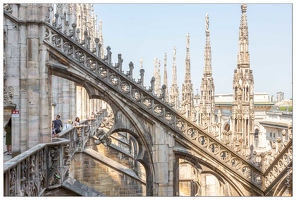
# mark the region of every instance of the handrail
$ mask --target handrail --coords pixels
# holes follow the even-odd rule
[[[46,189],[51,189],[61,187],[63,181],[68,178],[69,174],[70,161],[75,152],[83,150],[85,144],[82,140],[88,140],[89,138],[96,130],[99,124],[98,120],[100,116],[96,117],[98,118],[83,121],[81,126],[78,126],[61,132],[59,138],[53,138],[53,143],[45,143],[39,144],[20,154],[4,163],[4,185],[3,183],[4,191],[4,196],[41,196]]]

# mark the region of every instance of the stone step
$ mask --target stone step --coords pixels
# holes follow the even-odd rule
[[[81,196],[104,196],[103,194],[88,186],[78,181],[71,177],[69,177],[63,182],[62,187],[63,187],[67,189],[76,193]]]

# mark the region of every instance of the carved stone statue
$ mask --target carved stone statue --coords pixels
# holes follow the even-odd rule
[[[174,45],[174,59],[176,56],[176,47]]]
[[[209,30],[209,17],[207,12],[205,19],[206,23],[206,30]]]
[[[143,57],[142,59],[141,57],[140,62],[141,69],[143,69]]]

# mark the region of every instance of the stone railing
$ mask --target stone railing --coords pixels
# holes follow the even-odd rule
[[[68,173],[70,161],[69,150],[70,152],[69,144],[69,140],[64,140],[52,143],[40,144],[30,149],[19,155],[4,163],[4,196],[42,196],[42,195],[46,189],[50,189],[60,187],[63,181],[68,177]]]
[[[277,180],[276,180],[280,174],[285,173],[290,173],[292,170],[293,149],[292,143],[292,134],[290,134],[289,138],[290,140],[282,142],[281,144],[283,147],[273,155],[271,152],[263,155],[265,165],[263,166],[265,170],[263,175],[265,184],[263,190],[265,190],[275,182],[277,182]],[[287,182],[292,182],[292,180],[287,180]]]
[[[64,138],[70,141],[69,145],[71,150],[70,154],[71,158],[72,156],[75,152],[81,152],[84,150],[86,142],[90,139],[89,138],[95,135],[96,131],[99,127],[104,118],[107,114],[106,110],[102,110],[99,115],[96,116],[96,118],[81,121],[80,125],[76,126],[69,130],[71,130],[75,129],[75,131],[66,131],[68,130],[63,131],[59,134],[59,138]]]
[[[54,138],[52,143],[39,144],[32,148],[4,163],[4,196],[42,196],[42,195],[46,189],[52,189],[60,187],[64,180],[68,179],[69,173],[70,161],[75,152],[79,151],[83,151],[85,143],[96,130],[100,126],[100,122],[105,114],[104,112],[93,119],[82,121],[81,125],[61,132],[59,138]]]

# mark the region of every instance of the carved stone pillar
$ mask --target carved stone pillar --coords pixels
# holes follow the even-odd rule
[[[7,29],[7,34],[5,45],[5,54],[8,59],[6,61],[6,69],[4,87],[12,86],[13,90],[13,95],[12,104],[16,104],[16,109],[20,111],[20,116],[12,119],[12,148],[13,156],[18,154],[40,143],[51,141],[51,105],[50,95],[51,83],[45,63],[47,58],[47,51],[45,46],[42,42],[45,32],[43,26],[38,22],[43,22],[48,14],[48,10],[49,4],[19,4],[13,6],[12,15],[24,23],[17,24],[4,16],[4,24]]]
[[[81,118],[82,114],[82,87],[80,86],[76,86],[76,109],[77,113],[75,117],[77,117]]]
[[[74,121],[76,117],[76,87],[74,82],[70,82],[69,91],[69,101],[70,109],[69,107],[70,111],[69,118],[70,119],[73,121]]]

